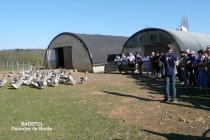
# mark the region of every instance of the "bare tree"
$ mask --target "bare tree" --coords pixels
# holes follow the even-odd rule
[[[183,15],[185,16],[182,16],[181,25],[182,26],[186,27],[189,32],[189,24],[187,16]]]

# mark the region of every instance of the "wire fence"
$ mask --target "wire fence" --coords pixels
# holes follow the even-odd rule
[[[5,70],[11,70],[12,68],[12,70],[24,68],[34,67],[37,65],[34,63],[30,63],[30,61],[26,62],[0,62],[0,69]]]

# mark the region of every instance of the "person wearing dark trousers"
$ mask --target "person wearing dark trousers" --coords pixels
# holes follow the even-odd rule
[[[135,64],[137,73],[139,68],[139,73],[142,74],[142,69],[141,69],[143,62],[142,63],[142,58],[138,53],[135,59]]]
[[[163,54],[163,55],[160,59],[160,61],[159,66],[163,66],[164,83],[165,83],[164,89],[165,97],[164,101],[168,102],[169,96],[169,83],[171,83],[172,98],[172,102],[176,102],[177,101],[176,96],[176,88],[175,84],[176,76],[176,66],[178,66],[178,60],[176,54],[172,53],[173,48],[172,45],[168,45],[167,48],[167,52]]]
[[[185,51],[181,51],[180,55],[181,53],[181,58],[179,60],[179,65],[177,67],[177,77],[179,78],[181,85],[184,85],[184,63]]]
[[[195,55],[195,51],[191,51],[191,55],[187,60],[187,69],[189,72],[189,85],[192,85],[193,84],[195,88],[196,84],[195,79],[195,75],[197,71],[197,68],[192,67],[192,64],[197,60],[198,56]]]
[[[135,57],[131,54],[133,53],[129,53],[129,56],[127,58],[129,62],[129,66],[131,69],[132,73],[134,73],[134,69],[135,61]]]
[[[187,63],[186,70],[186,74],[187,72],[185,79],[186,77],[187,84],[188,86],[190,79],[190,67],[192,66],[188,66],[188,65]],[[190,49],[186,49],[185,52],[185,59],[188,61],[190,59],[191,55]]]
[[[156,54],[153,60],[154,60],[154,64],[155,72],[156,70],[155,76],[159,77],[160,73],[159,74],[160,70],[159,63],[160,55],[157,51],[155,54]]]
[[[155,62],[156,57],[155,59],[156,55],[154,52],[151,52],[150,58],[152,70],[152,74],[150,75],[155,76],[156,75]]]
[[[122,69],[121,68],[121,59],[119,55],[116,55],[115,59],[114,60],[117,66],[120,73],[121,73]]]

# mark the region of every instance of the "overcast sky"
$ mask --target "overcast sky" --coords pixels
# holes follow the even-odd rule
[[[90,34],[99,34],[108,35],[125,36],[129,37],[136,32],[148,27],[160,28],[174,30],[180,25],[182,16],[186,15],[188,19],[190,32],[196,32],[210,35],[210,20],[209,16],[210,12],[210,0],[136,0],[0,0],[0,50],[4,49],[27,48],[41,48],[46,49],[52,39],[57,35],[63,32],[68,32]]]

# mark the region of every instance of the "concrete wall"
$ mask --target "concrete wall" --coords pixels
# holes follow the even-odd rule
[[[53,49],[68,46],[72,46],[72,58],[73,68],[78,70],[79,71],[86,71],[93,72],[93,70],[91,62],[89,55],[89,54],[86,49],[80,41],[81,40],[79,40],[73,36],[69,35],[61,35],[52,41],[49,47],[49,49]]]
[[[97,73],[104,72],[104,66],[93,66],[93,73]]]

